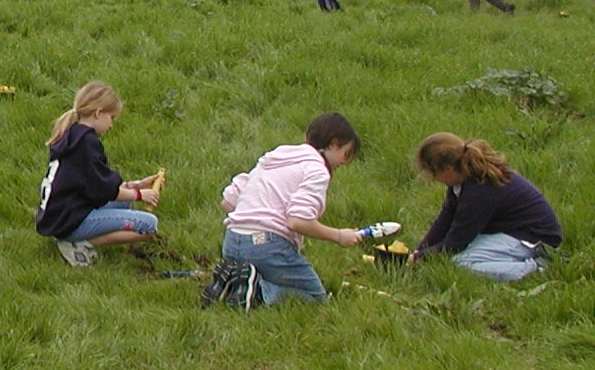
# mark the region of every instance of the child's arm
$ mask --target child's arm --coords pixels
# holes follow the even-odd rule
[[[458,253],[465,249],[468,245],[476,236],[482,232],[491,219],[496,207],[495,199],[492,195],[492,186],[488,184],[483,184],[467,183],[458,200],[453,200],[452,211],[449,216],[444,214],[444,209],[430,231],[434,230],[436,224],[442,224],[438,229],[446,229],[447,231],[444,236],[440,235],[440,239],[426,237],[415,252],[415,260],[423,258],[427,255],[442,252],[453,254]]]
[[[288,226],[293,231],[306,236],[322,240],[331,241],[344,246],[350,246],[356,244],[361,241],[362,237],[354,229],[338,229],[327,226],[317,221],[324,211],[326,200],[326,194],[330,179],[330,175],[325,167],[321,166],[304,166],[304,176],[296,191],[292,195],[288,203],[286,211]]]
[[[224,189],[223,194],[223,199],[221,203],[222,208],[228,213],[232,212],[235,208],[238,199],[242,190],[245,186],[249,179],[249,174],[245,173],[241,173],[233,177],[231,183]]]
[[[467,247],[470,242],[485,229],[490,222],[495,212],[497,205],[497,201],[493,194],[493,186],[488,184],[468,184],[460,196],[452,222],[449,229],[442,242],[442,246],[441,250],[453,254],[459,253]]]
[[[410,255],[407,262],[411,264],[423,259],[427,255],[438,253],[442,251],[443,243],[444,239],[450,228],[455,214],[457,200],[451,188],[448,188],[445,200],[444,200],[441,211],[424,237],[417,247]]]
[[[157,206],[159,202],[159,194],[151,189],[128,188],[126,183],[122,183],[119,190],[116,200],[121,201],[143,201],[154,206]]]
[[[131,181],[127,181],[122,184],[125,188],[130,189],[142,189],[151,188],[153,183],[158,176],[159,175],[155,174],[144,178],[140,180]]]
[[[451,188],[448,188],[446,198],[443,203],[441,211],[432,224],[429,230],[419,244],[417,249],[423,249],[428,246],[437,244],[443,240],[448,232],[453,221],[454,215],[455,213],[457,200]]]
[[[342,229],[333,228],[325,225],[316,220],[306,220],[295,217],[288,217],[288,227],[292,230],[300,234],[317,239],[331,241],[344,246],[351,246],[361,242],[362,236],[358,233],[356,229],[350,229],[346,228]]]

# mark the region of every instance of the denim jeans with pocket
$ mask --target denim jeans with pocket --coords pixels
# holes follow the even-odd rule
[[[276,234],[269,232],[259,232],[251,235],[237,233],[227,229],[224,240],[222,254],[225,259],[253,264],[261,276],[259,282],[264,302],[269,305],[279,302],[284,296],[291,295],[297,296],[308,301],[323,302],[327,299],[326,291],[319,277],[311,265],[292,242]]]
[[[131,202],[117,201],[113,201],[100,208],[92,210],[78,227],[69,235],[64,239],[68,241],[73,242],[92,239],[96,237],[118,231],[133,231],[139,234],[155,234],[157,231],[158,220],[156,216],[147,212],[131,209]]]
[[[502,233],[495,234],[480,234],[468,245],[466,249],[451,258],[456,264],[499,281],[509,281],[518,280],[531,273],[537,270],[537,265],[534,259],[535,255],[535,250],[526,246],[519,240],[509,235]]]

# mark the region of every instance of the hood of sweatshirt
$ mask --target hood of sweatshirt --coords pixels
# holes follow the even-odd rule
[[[267,153],[260,158],[259,163],[264,169],[271,169],[294,165],[295,164],[308,161],[316,162],[325,165],[324,158],[315,148],[308,144],[302,144],[300,145],[282,145]]]
[[[63,157],[76,148],[79,143],[86,134],[93,133],[95,136],[95,130],[88,126],[82,125],[75,122],[65,133],[59,141],[55,143],[50,145],[50,156],[54,159]]]

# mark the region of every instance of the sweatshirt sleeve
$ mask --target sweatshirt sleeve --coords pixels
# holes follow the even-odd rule
[[[330,180],[330,176],[327,169],[323,165],[311,166],[304,166],[304,176],[296,191],[291,196],[287,209],[287,217],[293,217],[308,220],[317,220],[323,213],[325,209],[326,198],[326,194]]]
[[[419,244],[417,249],[421,251],[429,246],[433,246],[441,242],[445,237],[448,232],[454,217],[457,200],[450,186],[447,190],[445,199],[443,203],[442,208],[438,216],[434,221],[430,229]]]
[[[224,201],[231,207],[229,208],[235,209],[239,197],[243,189],[247,183],[249,179],[249,173],[240,173],[232,178],[231,182],[223,191],[222,195]]]
[[[111,201],[115,200],[119,192],[119,188],[122,182],[122,178],[117,172],[110,169],[101,144],[97,139],[94,140],[88,139],[89,135],[87,135],[87,143],[84,147],[84,171],[85,175],[83,182],[84,194],[91,202],[96,207],[100,207]]]
[[[468,183],[462,190],[455,212],[453,221],[443,242],[443,250],[452,253],[457,253],[465,249],[470,242],[479,234],[483,231],[493,216],[496,206],[495,198],[492,196],[491,185],[485,184]]]

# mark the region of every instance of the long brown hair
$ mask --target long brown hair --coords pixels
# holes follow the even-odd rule
[[[510,181],[511,171],[508,166],[504,155],[494,150],[486,141],[479,139],[472,139],[465,141],[456,135],[446,132],[440,132],[428,136],[419,146],[416,156],[416,162],[419,169],[434,176],[450,166],[466,178],[470,177],[481,183],[488,182],[494,185],[504,185]]]
[[[60,140],[66,131],[78,120],[84,117],[90,117],[97,109],[117,115],[121,112],[123,105],[121,100],[112,87],[100,81],[90,81],[78,90],[74,99],[73,108],[67,111],[54,121],[53,129],[50,138],[46,141],[46,145],[50,145]]]

